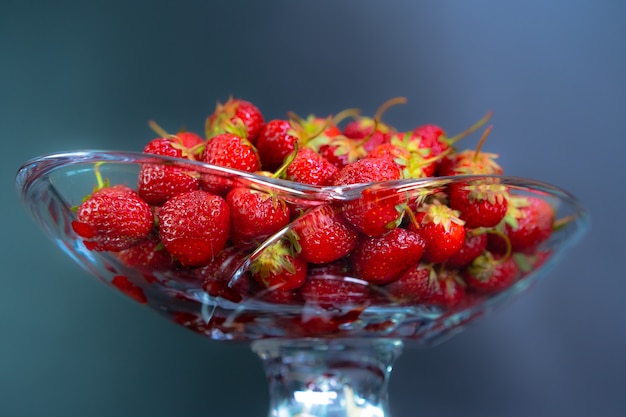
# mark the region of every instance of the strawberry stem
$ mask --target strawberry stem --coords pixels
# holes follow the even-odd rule
[[[150,120],[148,123],[149,127],[158,135],[163,138],[166,138],[170,136],[166,131],[153,120]]]
[[[487,127],[485,131],[481,137],[479,142],[476,148],[474,153],[473,160],[475,162],[477,161],[480,154],[481,149],[485,142],[492,129],[493,125],[491,125]]]
[[[503,263],[511,256],[512,252],[512,246],[509,237],[504,233],[496,229],[488,229],[485,233],[490,233],[496,235],[500,237],[505,241],[506,249],[504,254],[505,255],[500,258],[496,260],[494,260],[497,264],[501,264]]]
[[[566,226],[571,222],[575,220],[577,216],[574,214],[572,214],[561,218],[554,221],[552,229],[554,231],[556,231],[560,230]]]
[[[104,162],[96,162],[94,165],[94,171],[96,178],[97,184],[97,188],[95,189],[99,190],[106,187],[107,186],[107,182],[103,178],[99,168]]]
[[[391,107],[395,105],[401,104],[405,104],[408,100],[404,97],[396,97],[388,100],[381,105],[377,110],[373,118],[375,120],[381,120],[384,113]]]
[[[337,125],[347,118],[349,117],[356,118],[360,115],[360,110],[356,108],[351,108],[343,110],[336,115],[332,118],[333,125]]]
[[[491,118],[493,114],[492,109],[486,113],[486,115],[473,125],[464,131],[452,137],[447,139],[446,141],[448,145],[452,145],[458,141],[468,136],[473,133],[485,124]]]
[[[294,149],[285,159],[282,165],[270,176],[273,178],[282,178],[286,171],[297,155],[299,151],[299,141],[294,141]]]

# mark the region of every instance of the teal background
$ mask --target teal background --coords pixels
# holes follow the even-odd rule
[[[389,388],[394,416],[463,416],[552,417],[622,416],[626,414],[626,324],[624,156],[626,152],[626,3],[618,1],[569,0],[512,2],[479,1],[326,1],[179,1],[58,1],[0,0],[0,127],[2,135],[0,246],[0,417],[137,416],[266,416],[267,394],[260,362],[245,348],[210,342],[160,319],[92,279],[48,241],[20,205],[14,189],[14,174],[23,161],[42,153],[85,148],[138,150],[153,136],[146,123],[152,118],[171,131],[183,125],[201,131],[204,117],[231,94],[256,102],[268,118],[283,117],[287,111],[324,114],[355,106],[370,114],[387,98],[406,95],[408,104],[391,109],[384,119],[404,129],[433,121],[455,134],[493,108],[494,129],[485,148],[499,153],[507,174],[536,178],[559,185],[581,198],[593,218],[593,230],[538,287],[512,305],[438,347],[428,350],[408,349],[398,361]]]

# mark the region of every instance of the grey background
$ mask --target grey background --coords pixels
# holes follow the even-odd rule
[[[626,151],[626,5],[622,1],[569,0],[512,2],[464,1],[327,1],[305,2],[271,1],[180,1],[55,1],[0,0],[0,128],[2,132],[1,276],[0,285],[0,416],[266,416],[267,396],[260,362],[245,348],[214,343],[168,323],[103,286],[62,255],[24,213],[13,189],[14,174],[24,160],[48,152],[82,148],[139,150],[152,135],[145,122],[152,118],[171,131],[182,125],[200,131],[205,116],[231,93],[259,104],[267,118],[282,117],[287,110],[325,114],[356,105],[371,114],[382,101],[399,94],[408,97],[408,104],[390,111],[385,120],[407,129],[426,122],[440,123],[453,135],[494,108],[494,130],[486,148],[499,152],[507,173],[546,180],[572,191],[588,206],[594,228],[540,286],[498,314],[432,350],[406,350],[396,365],[389,389],[394,416],[626,416],[626,303],[623,162]]]

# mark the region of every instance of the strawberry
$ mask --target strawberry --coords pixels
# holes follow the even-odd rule
[[[258,135],[264,124],[264,119],[262,113],[255,105],[248,101],[231,97],[223,104],[218,102],[214,111],[207,119],[205,123],[205,132],[207,139],[211,138],[219,134],[228,132],[230,127],[235,126],[243,126],[246,132],[247,138],[254,145]]]
[[[552,234],[554,225],[555,213],[553,207],[545,200],[541,198],[533,196],[510,198],[510,208],[503,222],[498,226],[508,238],[511,245],[511,249],[515,252],[521,252],[528,253],[535,252],[540,244],[547,240]],[[504,246],[502,242],[502,238],[496,235],[490,235],[489,247],[499,253],[504,251]]]
[[[397,228],[381,236],[365,237],[360,240],[351,254],[350,258],[355,276],[374,284],[386,284],[398,279],[407,269],[420,260],[424,247],[424,242],[420,235],[407,229]]]
[[[259,171],[261,167],[259,157],[254,147],[247,139],[232,133],[222,133],[207,140],[201,160],[209,164],[237,169],[241,171],[250,172],[254,172]],[[202,189],[214,194],[223,195],[234,185],[234,181],[218,174],[203,172],[200,177],[200,184]]]
[[[316,264],[328,263],[339,259],[350,253],[357,243],[358,233],[347,225],[345,221],[335,208],[328,205],[322,205],[311,210],[293,222],[291,231],[295,238],[300,249],[299,255],[305,261]]]
[[[231,229],[230,233],[231,241],[235,244],[244,244],[259,243],[288,224],[290,220],[290,208],[283,200],[262,191],[258,191],[245,187],[236,187],[227,192],[226,201],[230,207],[231,217]]]
[[[286,179],[300,183],[314,185],[319,185],[323,186],[332,184],[339,173],[339,169],[313,150],[305,147],[298,150],[296,156],[286,169]]]
[[[502,258],[498,258],[488,251],[485,252],[472,261],[468,267],[464,269],[462,275],[469,288],[476,291],[484,293],[492,293],[501,291],[507,288],[517,280],[519,273],[519,269],[513,257]]]
[[[170,268],[174,265],[172,257],[163,247],[156,233],[153,233],[136,244],[127,249],[122,250],[117,253],[118,258],[126,265],[143,271],[148,274],[149,279],[153,279],[150,274],[153,271],[165,270]]]
[[[431,298],[437,287],[437,275],[431,264],[418,262],[403,273],[398,280],[392,282],[384,286],[384,290],[392,301],[401,304],[412,304],[425,302]]]
[[[145,164],[141,167],[138,177],[137,188],[139,196],[149,204],[155,206],[161,206],[172,197],[178,194],[199,189],[200,185],[199,174],[194,171],[173,165]]]
[[[325,309],[331,309],[335,310],[352,305],[362,303],[366,300],[369,294],[369,288],[367,282],[358,279],[347,277],[323,274],[319,274],[313,269],[305,282],[299,289],[299,293],[306,303],[317,305]]]
[[[249,272],[245,271],[236,277],[238,271],[245,261],[247,254],[232,246],[227,246],[204,266],[200,268],[197,272],[203,279],[202,287],[210,296],[223,298],[233,302],[239,302],[243,299],[242,295],[248,293],[250,290]]]
[[[477,257],[482,254],[487,247],[488,239],[488,233],[476,231],[466,230],[466,236],[465,241],[461,249],[446,260],[446,267],[453,268],[462,268],[469,264]]]
[[[178,166],[161,164],[142,164],[138,179],[137,187],[138,193],[149,205],[160,206],[171,197],[182,192],[195,190],[199,188],[199,174]],[[160,155],[186,159],[195,159],[197,151],[202,143],[202,139],[196,134],[189,132],[181,132],[176,135],[170,135],[150,141],[144,148],[143,153]],[[159,131],[158,125],[154,127]]]
[[[460,212],[459,217],[465,222],[465,226],[470,229],[482,227],[489,228],[494,227],[500,223],[506,214],[508,207],[508,196],[506,187],[491,179],[487,179],[474,181],[451,183],[448,188],[449,204],[452,209]]]
[[[303,260],[295,256],[293,248],[281,239],[267,247],[252,261],[249,269],[254,280],[262,284],[267,288],[285,291],[294,289],[300,287],[305,281],[307,274],[307,263]]]
[[[76,208],[76,219],[72,223],[73,230],[84,239],[85,246],[90,250],[103,251],[119,251],[129,248],[148,237],[154,226],[154,217],[149,205],[143,201],[135,191],[123,185],[100,187]]]
[[[202,157],[202,161],[210,164],[233,168],[247,172],[254,172],[259,171],[261,167],[259,157],[253,145],[246,139],[238,135],[226,132],[213,137],[207,140]]]
[[[347,221],[359,231],[370,236],[376,236],[381,235],[397,227],[402,217],[403,210],[399,207],[404,201],[404,196],[393,190],[388,190],[372,188],[364,189],[360,198],[342,203],[342,214]],[[387,158],[365,158],[352,163],[340,170],[334,185],[345,185],[386,181],[400,179],[400,170],[394,162]]]
[[[419,234],[425,242],[425,247],[423,257],[426,262],[438,263],[443,262],[456,253],[464,246],[466,232],[463,221],[458,218],[458,212],[436,201],[435,203],[426,205],[421,209],[422,211],[415,213],[415,222],[411,223],[409,228]]]
[[[465,298],[467,293],[466,289],[467,285],[463,280],[458,270],[441,269],[437,275],[437,283],[434,291],[425,303],[435,305],[447,309],[458,306]]]
[[[287,120],[275,119],[265,124],[259,133],[256,145],[263,169],[272,172],[278,169],[288,155],[294,152],[298,138],[291,122]]]
[[[127,296],[141,304],[147,304],[147,298],[141,288],[130,281],[126,276],[118,275],[111,280],[111,284]]]
[[[314,149],[334,165],[340,169],[348,164],[364,157],[378,145],[387,142],[390,134],[395,131],[390,125],[383,124],[380,120],[384,112],[390,107],[396,104],[404,103],[406,100],[400,97],[389,100],[381,105],[373,118],[363,117],[356,115],[354,120],[346,125],[342,131],[336,129],[330,129],[323,135],[328,139],[323,141],[317,139],[313,141],[320,144]],[[333,119],[336,126],[342,118],[341,113]],[[349,113],[355,113],[349,110],[343,113],[345,115],[352,115]]]
[[[503,168],[495,161],[499,155],[492,153],[488,153],[480,151],[492,129],[492,126],[489,126],[482,135],[476,149],[457,152],[444,158],[439,167],[438,175],[443,176],[466,175],[503,175]]]
[[[201,266],[207,263],[223,249],[229,236],[230,224],[230,209],[225,200],[221,197],[202,190],[198,190],[179,194],[167,201],[158,212],[159,226],[159,235],[165,249],[184,266]]]

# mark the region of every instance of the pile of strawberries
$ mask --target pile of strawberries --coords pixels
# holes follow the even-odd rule
[[[166,272],[169,278],[193,276],[207,294],[237,303],[252,298],[270,303],[319,306],[330,311],[347,306],[431,304],[449,310],[469,300],[505,290],[547,256],[540,248],[556,227],[554,209],[543,198],[515,193],[502,179],[503,170],[496,161],[497,155],[480,151],[491,127],[485,129],[477,149],[457,150],[457,141],[483,127],[490,114],[456,137],[448,137],[440,126],[426,125],[402,132],[382,121],[382,115],[390,106],[405,102],[401,97],[385,102],[374,116],[368,118],[351,109],[330,117],[309,116],[303,119],[292,113],[288,118],[266,121],[258,108],[248,101],[230,98],[207,117],[204,135],[183,131],[170,135],[153,124],[160,137],[147,142],[143,152],[209,164],[324,189],[346,190],[373,182],[350,199],[302,200],[269,187],[261,187],[209,170],[196,169],[193,164],[143,163],[136,184],[109,184],[96,167],[97,187],[76,209],[73,230],[89,250],[113,253],[124,265],[139,269],[152,285],[159,285],[159,273]],[[140,285],[122,276],[112,283],[138,301],[147,302]],[[409,187],[406,180],[440,176],[433,186]],[[467,175],[487,175],[480,180]]]

